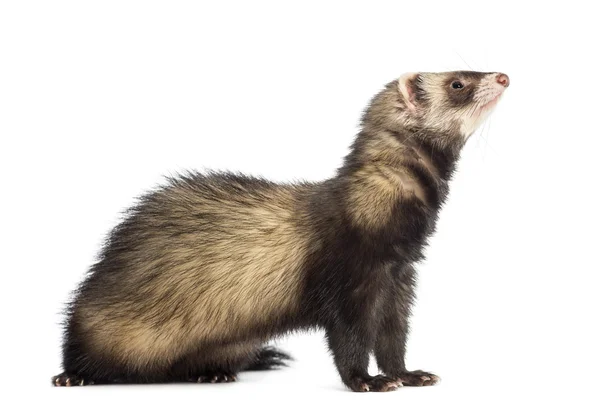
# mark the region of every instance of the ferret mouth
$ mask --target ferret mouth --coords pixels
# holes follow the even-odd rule
[[[487,102],[479,107],[476,112],[477,115],[480,115],[487,111],[493,109],[501,97],[503,93],[499,92],[497,95],[492,98]]]

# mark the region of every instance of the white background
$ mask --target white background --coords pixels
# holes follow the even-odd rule
[[[598,219],[599,75],[597,12],[585,3],[519,2],[364,2],[361,6],[348,2],[131,2],[122,1],[56,2],[3,1],[0,6],[1,319],[2,323],[0,380],[2,409],[91,410],[122,409],[320,409],[325,406],[343,409],[551,409],[598,409],[598,316],[599,310]],[[444,379],[439,387],[403,389],[387,394],[354,394],[343,388],[320,335],[294,335],[281,343],[298,359],[287,371],[242,374],[237,384],[92,387],[77,389],[51,389],[50,377],[60,371],[60,310],[92,261],[105,235],[136,196],[162,182],[162,176],[189,168],[232,169],[281,181],[329,178],[352,142],[363,107],[384,84],[406,71],[470,69],[507,72],[512,83],[491,119],[468,143],[425,263],[420,268],[419,288],[408,352],[408,366],[433,371]]]

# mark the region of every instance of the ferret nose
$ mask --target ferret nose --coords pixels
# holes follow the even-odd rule
[[[496,78],[497,82],[503,86],[506,87],[508,87],[510,83],[509,77],[505,74],[501,73],[499,73]]]

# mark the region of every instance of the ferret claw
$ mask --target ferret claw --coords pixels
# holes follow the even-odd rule
[[[199,383],[225,383],[237,381],[237,378],[235,374],[233,374],[222,372],[218,372],[214,373],[210,373],[207,375],[202,375],[195,380]]]

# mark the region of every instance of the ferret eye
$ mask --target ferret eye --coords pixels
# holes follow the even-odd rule
[[[451,85],[453,89],[462,89],[464,86],[462,82],[458,81],[453,81]]]

